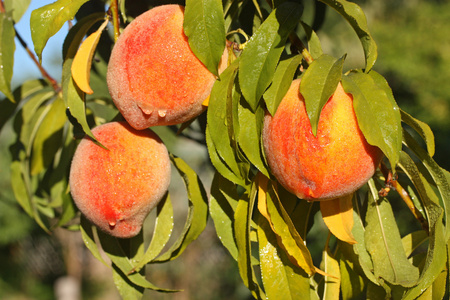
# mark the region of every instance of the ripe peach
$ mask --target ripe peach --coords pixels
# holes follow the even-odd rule
[[[170,182],[171,170],[170,161],[167,149],[158,136],[149,129],[140,131],[133,128],[126,122],[111,122],[97,127],[92,130],[93,134],[106,149],[100,146],[87,137],[79,143],[72,161],[69,180],[71,193],[78,208],[89,220],[105,232],[117,237],[124,238],[135,236],[141,229],[144,220],[148,214],[159,202],[167,191]]]
[[[131,22],[122,33],[113,48],[108,66],[107,77],[108,88],[115,104],[126,120],[136,129],[142,129],[157,125],[171,125],[185,122],[199,115],[205,109],[201,104],[209,95],[216,78],[200,61],[190,49],[187,38],[183,31],[184,7],[179,5],[162,5],[154,8],[144,13]],[[219,70],[226,68],[228,53],[225,49]]]
[[[282,101],[273,117],[267,113],[264,120],[263,137],[264,150],[271,172],[286,189],[295,194],[300,198],[312,201],[332,199],[352,193],[366,183],[374,173],[383,155],[380,149],[368,144],[359,128],[353,108],[353,97],[344,91],[340,83],[333,95],[324,106],[320,116],[318,127],[317,136],[313,135],[309,119],[306,113],[304,99],[299,91],[300,79],[293,81],[286,95]]]

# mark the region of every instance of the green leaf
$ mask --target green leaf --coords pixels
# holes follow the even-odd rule
[[[358,259],[357,262],[353,260],[354,264],[358,264],[361,268],[365,276],[374,284],[378,284],[378,280],[373,273],[374,267],[372,259],[365,245],[366,230],[363,223],[363,215],[365,215],[366,211],[364,211],[359,202],[356,196],[355,199],[353,207],[354,207],[354,225],[352,231],[352,233],[357,243],[353,245],[353,250]]]
[[[431,157],[434,155],[435,151],[435,140],[434,135],[431,129],[427,124],[416,119],[404,111],[400,109],[401,117],[402,121],[408,125],[412,128],[422,137],[426,144],[428,153]]]
[[[308,42],[308,46],[309,52],[313,58],[313,59],[317,59],[324,54],[323,53],[323,52],[320,40],[316,33],[315,33],[309,25],[303,22],[300,23],[303,27],[304,31],[305,31]]]
[[[141,300],[144,292],[144,288],[132,283],[126,276],[117,266],[113,264],[112,269],[113,270],[112,275],[114,283],[119,293],[123,299],[137,300]]]
[[[18,23],[21,18],[28,8],[31,1],[32,0],[3,0],[4,5],[7,12],[12,12],[12,16],[15,23]]]
[[[65,60],[70,58],[74,58],[77,51],[83,39],[87,33],[90,28],[96,23],[105,19],[105,13],[93,13],[83,18],[76,23],[69,31],[64,41],[63,46],[63,57]]]
[[[129,239],[125,240],[120,240],[105,233],[98,231],[99,239],[103,249],[108,257],[110,258],[114,266],[116,266],[120,271],[118,274],[120,275],[131,284],[135,285],[135,289],[140,287],[153,290],[165,292],[177,292],[177,290],[167,289],[158,287],[151,283],[140,273],[135,272],[130,274],[128,274],[134,267],[131,261],[135,253],[128,251],[129,249],[124,248],[122,244],[131,242]],[[139,236],[130,239],[139,238]]]
[[[282,205],[281,201],[274,187],[270,183],[266,195],[267,212],[270,219],[267,219],[271,225],[273,230],[278,237],[280,245],[286,252],[293,263],[304,270],[309,275],[314,274],[315,270],[310,252],[309,251],[300,235],[297,231],[290,217]]]
[[[247,103],[241,98],[240,104],[238,108],[238,113],[239,127],[240,125],[238,140],[239,148],[247,158],[260,172],[269,177],[269,172],[263,155],[261,135],[265,111],[261,106],[258,106],[255,112],[252,112]]]
[[[230,253],[236,261],[238,256],[238,251],[235,239],[233,234],[234,216],[239,197],[236,189],[236,185],[229,181],[217,171],[211,184],[211,194],[209,208],[210,215],[214,222],[216,233],[221,242]]]
[[[340,285],[341,284],[340,279],[340,267],[339,262],[332,254],[327,241],[324,252],[322,254],[322,263],[324,267],[324,272],[331,276],[325,276],[324,281],[324,288],[323,295],[322,299],[327,300],[332,300],[339,299]],[[333,278],[333,276],[337,278]]]
[[[72,20],[81,6],[89,0],[59,0],[55,2],[36,9],[31,13],[30,22],[31,35],[34,45],[35,51],[40,61],[42,60],[42,52],[49,38],[56,34],[67,21]]]
[[[405,253],[407,257],[410,257],[413,252],[419,247],[425,243],[428,239],[429,238],[427,234],[424,230],[418,230],[420,231],[415,231],[408,234],[402,238],[402,243],[404,250],[405,248]]]
[[[302,6],[296,3],[290,2],[282,4],[274,10],[272,12],[252,36],[245,47],[241,55],[239,66],[239,80],[242,92],[251,109],[255,110],[261,97],[272,80],[274,72],[281,54],[284,50],[287,37],[299,22],[302,12]]]
[[[305,101],[306,110],[309,118],[314,136],[317,136],[317,129],[321,112],[323,107],[336,90],[338,84],[341,79],[343,66],[345,58],[345,55],[338,60],[333,57],[325,54],[313,61],[306,71],[304,73],[300,85],[299,90]]]
[[[252,266],[251,244],[250,237],[252,213],[256,199],[256,194],[257,188],[254,181],[249,194],[246,190],[239,200],[234,215],[234,234],[238,251],[238,255],[237,260],[239,269],[239,273],[243,282],[251,292],[254,298],[259,299],[265,299],[264,292],[257,282],[255,272]]]
[[[224,16],[222,6],[222,1],[218,0],[187,0],[186,3],[183,27],[191,49],[199,59],[208,69],[212,73],[218,76],[218,69],[221,58],[225,48],[226,37],[225,32]]]
[[[189,203],[188,216],[182,232],[175,243],[164,253],[153,261],[157,262],[162,262],[172,260],[181,255],[188,245],[198,237],[203,231],[206,226],[208,214],[207,199],[206,192],[198,176],[181,158],[171,155],[171,161],[177,169],[181,176],[186,186]]]
[[[445,240],[448,240],[450,237],[450,203],[449,205],[450,197],[450,182],[447,177],[443,170],[430,156],[424,149],[423,150],[405,129],[403,133],[404,139],[404,144],[416,154],[420,161],[425,167],[431,176],[434,181],[442,201],[440,203],[444,210],[445,225]]]
[[[363,277],[358,272],[354,262],[346,258],[345,258],[343,254],[339,255],[339,260],[340,276],[342,299],[344,300],[357,299],[361,299],[364,291],[365,283]],[[345,243],[340,241],[338,250],[341,250],[341,245],[342,247]]]
[[[217,80],[212,88],[207,115],[207,140],[208,150],[214,167],[224,176],[231,181],[244,186],[245,184],[245,174],[242,174],[241,161],[236,150],[234,119],[232,119],[232,113],[235,108],[233,104],[233,90],[238,64],[237,60],[227,68],[221,75],[221,80]]]
[[[170,199],[170,195],[167,193],[165,197],[158,203],[157,210],[157,214],[155,222],[155,226],[152,238],[150,244],[147,249],[145,253],[136,266],[134,267],[133,272],[139,272],[144,266],[150,262],[160,254],[163,249],[166,245],[170,238],[173,230],[174,225],[173,218],[173,208],[172,203]]]
[[[400,113],[398,107],[387,92],[386,86],[382,86],[378,79],[371,75],[359,72],[352,72],[342,78],[342,83],[345,91],[353,95],[353,104],[359,127],[368,143],[380,148],[390,161],[391,169],[394,170],[398,162],[401,149],[401,126]]]
[[[31,161],[31,175],[35,175],[48,168],[60,146],[62,142],[62,129],[67,120],[65,113],[65,107],[64,102],[61,98],[57,98],[52,104],[48,112],[40,125],[33,142],[33,147]]]
[[[264,98],[266,105],[267,109],[272,116],[274,116],[278,107],[288,90],[294,77],[294,75],[302,61],[302,55],[295,55],[286,59],[280,60],[274,74],[272,83],[269,87],[264,94]]]
[[[10,166],[11,170],[11,186],[13,190],[15,198],[27,214],[31,217],[34,215],[31,201],[30,197],[27,192],[28,190],[23,177],[23,163],[20,161],[13,161]]]
[[[102,256],[99,248],[96,242],[95,241],[94,233],[98,232],[97,231],[96,227],[89,222],[84,216],[85,215],[81,215],[80,220],[80,229],[82,238],[85,245],[95,258],[105,265],[105,266],[110,267],[104,260]]]
[[[14,97],[11,90],[11,81],[13,73],[14,60],[15,46],[15,32],[11,15],[7,13],[0,13],[0,67],[0,90],[10,101],[15,102]]]
[[[369,195],[368,200],[368,207],[366,217],[365,245],[371,256],[373,263],[375,276],[395,285],[401,285],[405,287],[411,287],[415,285],[419,278],[419,270],[408,261],[405,251],[402,246],[400,234],[389,202],[384,198],[379,199],[376,191],[372,191]],[[375,190],[373,181],[370,189]]]
[[[71,66],[73,59],[66,59],[63,65],[62,83],[63,97],[69,115],[69,119],[73,124],[73,118],[77,123],[73,125],[80,125],[85,134],[89,136],[93,140],[98,142],[92,133],[89,125],[87,121],[86,114],[85,95],[76,85],[73,80],[71,73]]]
[[[285,253],[278,245],[276,236],[273,232],[267,220],[260,216],[258,222],[257,234],[258,238],[261,275],[267,299],[298,299],[298,295],[302,295],[302,299],[308,299],[309,291],[309,276],[299,268],[290,262]]]
[[[375,63],[377,56],[377,46],[369,31],[366,18],[364,13],[362,9],[356,4],[348,1],[342,0],[319,0],[334,9],[346,19],[355,31],[361,42],[364,52],[366,63],[365,72],[369,72]]]

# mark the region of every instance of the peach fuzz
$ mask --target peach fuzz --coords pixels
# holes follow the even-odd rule
[[[113,48],[108,66],[107,77],[107,83],[112,99],[119,110],[131,126],[137,129],[143,129],[151,126],[179,124],[190,120],[204,111],[202,104],[209,95],[216,78],[200,61],[190,49],[187,38],[183,31],[184,11],[184,6],[170,4],[154,7],[136,18],[126,27]],[[228,53],[225,48],[219,72],[226,68]]]
[[[282,186],[302,199],[310,201],[315,201],[332,199],[352,193],[366,183],[373,175],[383,155],[380,149],[368,144],[359,128],[353,108],[353,97],[344,91],[340,83],[333,95],[324,106],[320,116],[318,127],[317,136],[313,135],[309,119],[306,112],[304,99],[299,91],[300,79],[295,79],[291,85],[273,117],[268,112],[265,117],[263,132],[263,141],[264,151],[271,171]]]
[[[160,202],[167,190],[170,182],[171,170],[170,160],[167,149],[158,136],[149,129],[138,131],[125,122],[111,122],[99,126],[91,130],[94,136],[106,149],[93,142],[90,138],[86,137],[82,139],[77,148],[72,161],[69,180],[71,193],[75,203],[81,212],[94,224],[102,230],[110,235],[122,238],[129,238],[138,234],[147,215]]]

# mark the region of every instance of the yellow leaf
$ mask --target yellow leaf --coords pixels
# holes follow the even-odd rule
[[[350,244],[354,244],[357,242],[354,238],[352,233],[353,223],[353,213],[352,200],[353,194],[352,194],[331,200],[321,201],[320,204],[320,208],[322,215],[324,221],[330,231],[334,235],[339,239]]]
[[[71,69],[72,76],[75,82],[80,89],[84,92],[88,94],[94,93],[89,84],[91,67],[94,54],[102,32],[105,28],[108,23],[108,20],[105,20],[96,32],[93,33],[83,41],[74,58]]]

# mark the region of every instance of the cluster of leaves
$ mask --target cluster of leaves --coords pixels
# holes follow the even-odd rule
[[[450,174],[434,162],[434,137],[429,126],[398,108],[386,79],[373,70],[377,55],[377,46],[369,31],[364,13],[358,5],[344,0],[313,1],[316,16],[320,17],[325,8],[337,11],[351,26],[360,40],[365,58],[364,69],[343,71],[345,56],[338,59],[323,53],[316,29],[302,20],[305,1],[187,0],[184,26],[191,48],[200,60],[215,74],[228,38],[231,44],[229,65],[213,86],[206,115],[200,117],[211,162],[216,171],[211,185],[210,200],[198,176],[181,158],[171,155],[173,166],[178,170],[186,185],[189,205],[185,225],[173,243],[169,244],[173,226],[173,211],[169,193],[157,208],[154,231],[149,246],[145,248],[143,232],[131,239],[117,239],[100,232],[78,213],[68,190],[68,170],[78,139],[86,134],[92,138],[91,127],[120,117],[105,90],[106,59],[99,54],[104,38],[113,42],[119,34],[119,19],[127,24],[126,1],[112,1],[108,11],[90,12],[81,16],[76,14],[90,0],[60,0],[35,10],[31,16],[31,31],[36,55],[40,61],[47,41],[68,21],[77,16],[77,22],[68,32],[63,49],[63,72],[60,86],[48,79],[27,81],[13,92],[10,87],[12,73],[15,35],[14,25],[30,1],[6,1],[1,17],[1,54],[0,89],[9,100],[0,101],[0,128],[14,137],[11,141],[11,183],[16,198],[26,213],[46,231],[62,226],[70,230],[80,230],[86,245],[101,262],[101,249],[109,256],[116,286],[124,297],[140,297],[145,289],[170,292],[174,290],[157,287],[145,278],[145,265],[175,260],[205,228],[208,215],[213,219],[218,237],[237,263],[242,280],[255,298],[296,299],[300,295],[305,299],[352,299],[364,295],[371,299],[390,297],[397,299],[441,299],[448,295],[449,222]],[[300,90],[304,97],[313,132],[316,133],[321,109],[341,81],[346,92],[353,95],[355,112],[362,132],[369,143],[380,148],[386,156],[381,168],[367,184],[352,195],[318,204],[298,199],[279,185],[267,166],[261,144],[261,134],[264,114],[273,114],[294,78],[302,78]],[[320,212],[331,233],[324,248],[320,266],[315,266],[306,241],[315,217]],[[406,202],[420,229],[401,236],[391,205],[392,200]]]

